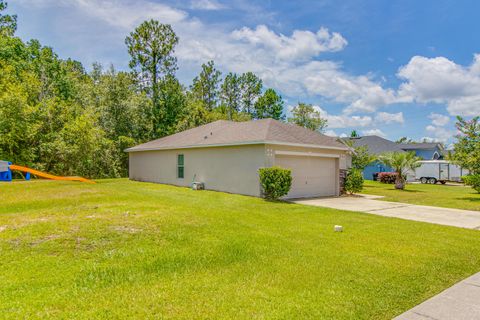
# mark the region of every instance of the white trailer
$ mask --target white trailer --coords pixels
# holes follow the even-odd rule
[[[445,160],[425,160],[420,162],[421,166],[415,170],[415,179],[420,181],[422,183],[436,184],[438,182],[444,184],[449,181],[461,182],[461,177],[468,174],[468,170],[462,168]]]

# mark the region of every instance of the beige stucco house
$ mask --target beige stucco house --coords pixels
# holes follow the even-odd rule
[[[129,176],[131,180],[153,182],[183,186],[191,186],[192,182],[203,182],[206,189],[255,196],[262,196],[258,173],[258,169],[263,167],[278,166],[291,169],[293,178],[292,187],[286,198],[294,198],[338,195],[340,187],[340,170],[348,167],[350,162],[349,149],[336,139],[292,124],[288,124],[271,119],[265,119],[245,122],[218,121],[133,147],[126,150],[129,154]]]

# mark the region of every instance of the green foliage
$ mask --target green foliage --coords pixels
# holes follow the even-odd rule
[[[131,59],[129,66],[138,73],[138,78],[140,82],[145,89],[145,92],[151,96],[153,109],[152,110],[153,137],[163,136],[165,128],[161,128],[163,114],[168,111],[162,110],[162,105],[160,101],[160,95],[162,90],[161,86],[169,85],[164,83],[159,85],[160,80],[170,81],[164,78],[172,78],[177,68],[177,59],[173,54],[175,47],[178,43],[178,38],[170,25],[166,24],[162,24],[155,20],[143,21],[125,40]],[[174,104],[177,102],[163,101],[163,104]]]
[[[183,117],[183,113],[185,113],[186,103],[186,97],[184,88],[174,76],[168,76],[159,83],[159,93],[160,113],[157,126],[157,136],[164,136],[176,133],[176,127],[179,120]]]
[[[400,138],[395,142],[399,144],[408,143],[413,143],[415,142],[411,139],[407,137],[402,137]]]
[[[242,74],[239,78],[239,85],[241,92],[241,102],[242,104],[241,111],[247,114],[252,115],[254,114],[254,107],[255,103],[260,96],[262,92],[263,83],[261,79],[252,72],[248,72]]]
[[[462,177],[462,179],[466,185],[470,186],[479,193],[480,193],[480,174],[473,174],[475,175],[471,175]]]
[[[227,114],[228,120],[233,120],[233,114],[240,111],[241,99],[240,83],[240,79],[238,75],[234,73],[229,73],[225,78],[223,83],[221,87],[221,98],[222,106]]]
[[[353,138],[358,138],[359,136],[359,135],[356,130],[352,130],[350,134],[350,137]]]
[[[7,2],[3,0],[0,0],[0,37],[9,37],[13,36],[17,28],[17,16],[15,15],[10,15],[2,13],[2,11],[6,10],[8,6]]]
[[[405,178],[407,171],[413,171],[417,168],[421,166],[421,158],[416,156],[414,152],[389,152],[379,156],[379,161],[387,166],[392,168],[397,174],[395,185],[395,189],[404,189],[406,184]]]
[[[255,105],[254,117],[258,119],[266,118],[270,118],[278,120],[284,120],[285,116],[283,114],[284,103],[282,97],[276,93],[274,89],[268,88],[264,93],[256,102]]]
[[[240,121],[250,120],[253,116],[252,106],[258,101],[262,88],[261,80],[252,73],[228,75],[222,85],[222,94],[220,98],[220,71],[216,70],[213,60],[203,65],[201,74],[194,80],[189,92],[175,77],[177,67],[174,52],[178,39],[171,27],[152,20],[144,22],[127,37],[126,41],[131,58],[130,66],[133,70],[129,72],[117,72],[113,66],[105,69],[99,64],[94,64],[91,72],[87,73],[80,62],[69,59],[61,59],[52,48],[43,46],[38,40],[23,41],[5,28],[16,27],[14,16],[5,15],[6,3],[0,0],[0,96],[0,159],[61,175],[80,175],[92,178],[126,176],[128,172],[128,155],[123,151],[129,147],[159,137],[171,134],[221,119]],[[266,96],[272,92],[267,89]]]
[[[457,137],[457,141],[454,145],[454,150],[453,154],[449,156],[449,159],[463,168],[467,169],[474,174],[480,174],[480,117],[475,117],[469,121],[466,120],[458,116],[456,125],[457,129],[460,133]]]
[[[260,168],[259,171],[260,182],[262,187],[263,195],[266,199],[271,200],[276,200],[288,194],[289,190],[290,191],[292,180],[291,170],[278,167],[271,167],[269,168]]]
[[[370,164],[376,160],[377,158],[376,156],[369,153],[367,146],[360,146],[355,148],[353,153],[352,154],[352,167],[356,169],[358,169],[362,171]]]
[[[323,132],[327,125],[327,120],[321,117],[320,112],[314,109],[313,105],[304,103],[300,103],[295,107],[293,108],[292,113],[293,117],[288,119],[289,122],[293,123],[306,128],[316,131]]]
[[[363,188],[364,179],[363,178],[362,171],[357,169],[351,169],[347,174],[344,187],[345,191],[351,194],[360,192]]]
[[[217,107],[219,92],[219,88],[221,72],[216,69],[213,61],[209,61],[207,64],[202,64],[202,70],[198,77],[194,77],[192,85],[190,89],[191,93],[195,100],[202,102],[207,111],[211,111]]]

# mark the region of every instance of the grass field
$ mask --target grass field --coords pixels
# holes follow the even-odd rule
[[[375,181],[370,181],[366,180],[364,186],[362,193],[385,196],[382,200],[389,201],[409,203],[413,204],[424,205],[480,211],[480,194],[470,187],[458,185],[443,185],[439,184],[435,185],[425,184],[407,184],[406,189],[402,191],[400,190],[395,190],[393,185],[380,183]]]
[[[227,318],[336,319],[388,319],[408,309],[466,277],[480,270],[480,232],[476,231],[387,218],[371,215],[283,203],[273,203],[249,197],[123,180],[104,180],[95,185],[67,182],[44,181],[5,183],[0,185],[0,314],[2,319],[152,319],[166,318],[199,319]],[[344,225],[345,233],[333,233],[334,224]]]

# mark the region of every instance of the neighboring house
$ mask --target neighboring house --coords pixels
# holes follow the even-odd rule
[[[368,150],[371,154],[378,155],[388,152],[415,152],[416,155],[424,160],[434,160],[443,159],[443,146],[439,143],[399,143],[377,136],[363,136],[365,137],[351,138],[346,138],[352,142],[354,147],[362,146],[366,146]],[[373,180],[373,174],[380,172],[391,172],[393,169],[377,161],[375,161],[365,168],[363,172],[364,179]]]
[[[277,166],[291,169],[293,178],[292,188],[286,198],[325,196],[339,196],[340,182],[340,169],[346,169],[350,159],[349,148],[334,138],[294,125],[268,119],[244,122],[218,121],[133,147],[126,150],[129,154],[129,177],[133,180],[170,184],[180,186],[190,186],[194,182],[203,182],[206,189],[256,196],[261,196],[258,168]]]
[[[408,144],[400,144],[403,150],[408,151],[413,151],[416,155],[424,160],[443,160],[444,150],[443,145],[439,143],[410,143]]]

